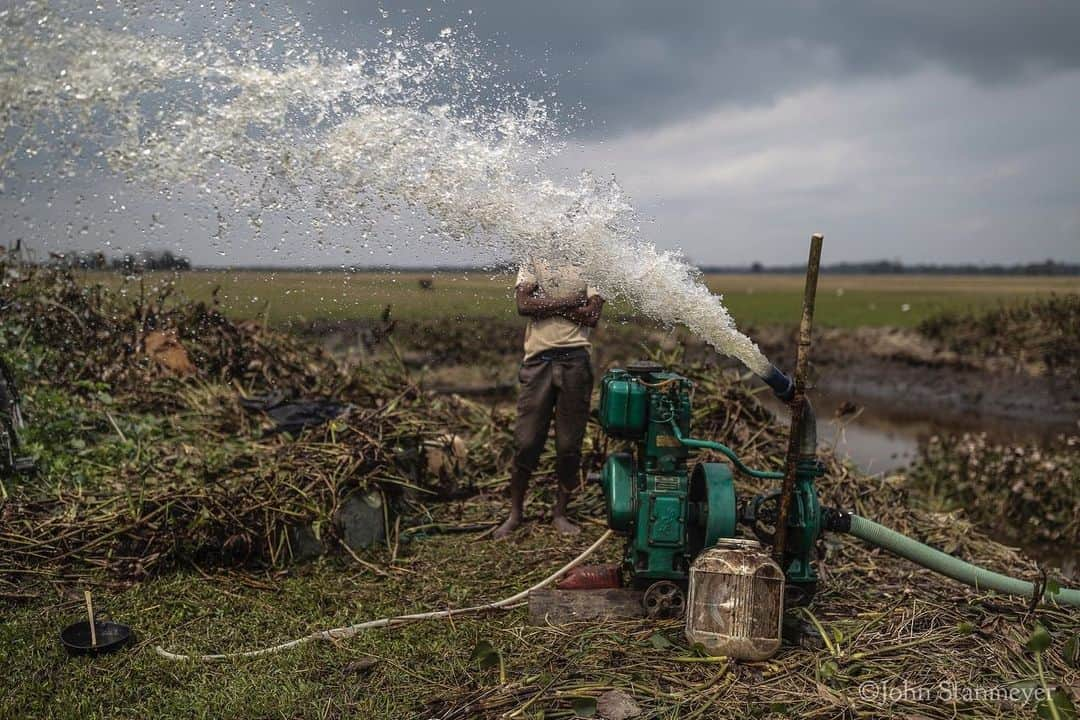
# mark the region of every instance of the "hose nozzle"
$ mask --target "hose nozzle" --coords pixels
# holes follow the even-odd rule
[[[816,426],[816,416],[808,398],[804,398],[802,413],[798,427],[800,452],[806,457],[815,456],[817,443]],[[762,379],[773,391],[776,397],[790,405],[795,398],[795,382],[772,364]]]
[[[770,365],[769,370],[762,376],[762,380],[772,389],[777,398],[787,403],[791,401],[794,397],[794,384],[793,380],[781,371],[774,365]]]

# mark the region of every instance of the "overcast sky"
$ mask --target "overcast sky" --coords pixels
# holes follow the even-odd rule
[[[428,17],[432,28],[467,21],[507,67],[513,80],[539,92],[552,84],[563,106],[573,109],[571,144],[559,162],[568,172],[586,168],[617,176],[647,221],[644,233],[662,247],[678,247],[700,264],[796,263],[804,260],[808,236],[817,230],[826,234],[826,261],[896,258],[908,262],[1000,262],[1080,259],[1080,2],[965,1],[747,2],[485,1],[407,4],[324,1],[294,5],[298,16],[329,45],[348,49],[372,42],[376,26]],[[3,234],[49,249],[111,241],[115,249],[157,246],[177,247],[200,264],[358,261],[345,253],[346,235],[326,247],[293,247],[284,255],[271,253],[273,224],[255,238],[238,229],[221,254],[203,239],[214,232],[213,214],[196,201],[174,207],[143,197],[133,188],[95,181],[98,189],[121,196],[131,221],[85,222],[71,202],[86,187],[63,187],[50,208],[40,196],[22,205],[11,192],[0,195]],[[178,25],[155,29],[191,37],[212,26],[212,15],[190,11]],[[418,248],[391,256],[371,255],[368,261],[429,264],[471,258],[440,258]]]

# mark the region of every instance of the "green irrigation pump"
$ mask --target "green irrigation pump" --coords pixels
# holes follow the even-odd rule
[[[646,607],[658,607],[649,598],[662,598],[661,607],[681,607],[690,564],[699,553],[721,539],[735,537],[738,524],[747,524],[762,541],[773,544],[782,490],[753,497],[740,505],[735,489],[733,468],[751,477],[782,480],[785,473],[755,470],[745,466],[731,449],[720,443],[690,437],[692,381],[653,362],[639,362],[607,372],[602,379],[599,420],[607,436],[632,442],[634,451],[612,453],[606,460],[600,476],[610,528],[628,537],[622,562],[636,586],[646,591]],[[793,503],[787,519],[788,545],[782,562],[789,588],[806,595],[812,593],[817,578],[811,562],[814,545],[822,529],[822,514],[814,482],[823,472],[817,459],[804,459],[798,465]],[[731,463],[702,462],[691,465],[695,450],[712,449],[726,456]]]
[[[847,532],[951,578],[979,588],[1029,597],[1037,590],[1035,584],[997,574],[962,561],[856,515],[821,507],[815,482],[825,471],[816,454],[816,417],[805,395],[805,380],[822,236],[813,236],[794,381],[773,366],[761,377],[792,410],[791,434],[785,471],[761,471],[744,466],[732,449],[720,443],[691,437],[692,381],[654,362],[636,362],[607,372],[602,379],[598,423],[609,437],[630,442],[632,449],[607,456],[600,477],[610,529],[627,537],[622,565],[635,587],[644,590],[645,609],[672,614],[685,608],[685,591],[691,562],[720,539],[735,537],[738,524],[747,525],[759,540],[773,548],[773,556],[785,572],[788,602],[805,602],[815,591],[817,579],[812,560],[816,543],[824,530]],[[780,480],[778,489],[740,501],[735,491],[734,470],[754,478]],[[1044,593],[1043,600],[1080,607],[1080,590],[1062,589]],[[695,450],[716,450],[731,463],[693,462]]]

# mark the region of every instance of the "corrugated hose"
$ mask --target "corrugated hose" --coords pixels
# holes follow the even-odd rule
[[[1036,591],[1035,584],[988,570],[947,554],[858,515],[849,514],[850,526],[846,532],[942,575],[976,588],[992,590],[999,593],[1032,598]],[[1043,588],[1041,601],[1080,608],[1080,589],[1061,588],[1052,593],[1049,588]],[[845,530],[841,527],[834,529]]]

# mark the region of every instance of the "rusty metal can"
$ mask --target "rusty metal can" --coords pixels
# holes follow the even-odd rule
[[[784,575],[780,567],[757,541],[737,538],[719,540],[715,546],[702,552],[691,565],[689,579],[689,593],[685,634],[690,644],[700,644],[708,654],[748,660],[760,660],[770,657],[780,646],[784,588]]]
[[[603,565],[588,565],[576,567],[569,572],[566,577],[555,586],[559,589],[572,590],[617,588],[622,586],[620,568],[618,564],[607,564]]]

